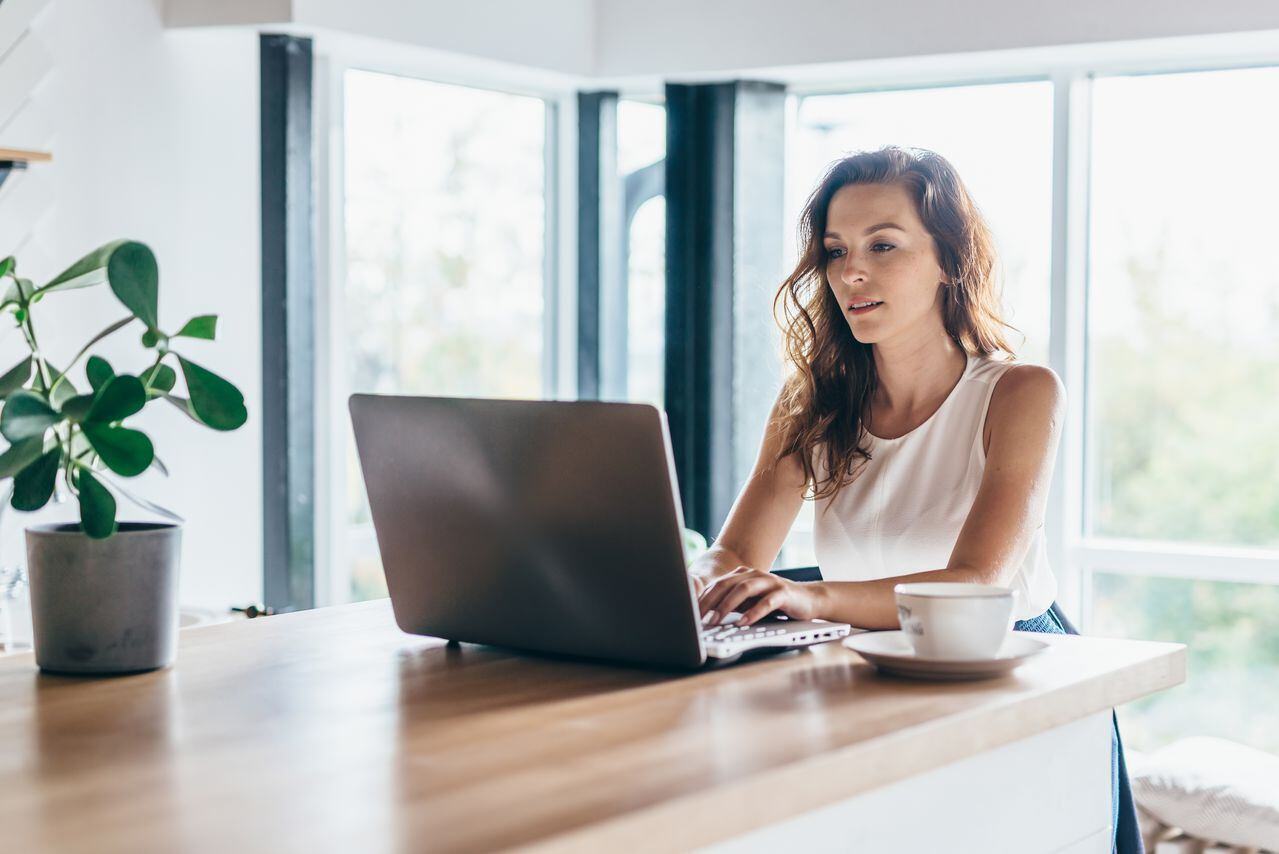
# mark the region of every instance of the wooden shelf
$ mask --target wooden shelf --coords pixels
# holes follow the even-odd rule
[[[36,162],[46,162],[51,161],[52,157],[50,153],[46,152],[16,149],[0,148],[0,186],[2,186],[11,173],[15,170],[26,169],[29,163]]]
[[[20,162],[24,163],[37,162],[44,162],[51,161],[52,157],[50,153],[37,151],[4,148],[0,148],[0,161],[13,163]]]

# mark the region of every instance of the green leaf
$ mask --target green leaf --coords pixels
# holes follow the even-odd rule
[[[100,390],[107,382],[115,376],[114,371],[106,360],[97,356],[91,356],[86,363],[86,374],[95,392]]]
[[[157,395],[170,391],[174,387],[176,380],[176,372],[167,365],[159,365],[154,371],[148,370],[144,376],[150,377],[147,387],[149,393],[153,392]]]
[[[0,398],[6,398],[11,394],[22,388],[31,377],[33,362],[32,357],[27,357],[0,377]]]
[[[51,395],[51,401],[55,407],[60,408],[65,402],[78,395],[78,391],[74,385],[68,380],[63,380],[53,391]]]
[[[15,276],[11,278],[2,298],[0,304],[7,304],[11,303],[22,304],[29,301],[35,289],[31,280]]]
[[[142,432],[123,427],[86,421],[80,428],[104,464],[113,471],[125,477],[132,477],[142,473],[150,466],[154,457],[154,448],[150,439]]]
[[[180,396],[167,393],[163,393],[162,397],[185,415],[197,423],[203,425],[204,423],[195,412],[189,399]]]
[[[148,329],[142,335],[140,339],[142,345],[149,349],[156,348],[160,346],[167,347],[168,341],[168,337],[156,329]]]
[[[111,253],[107,263],[107,277],[112,290],[123,304],[151,330],[158,326],[158,268],[155,257],[150,248],[141,243],[129,241],[123,243]]]
[[[13,444],[0,455],[0,478],[12,477],[40,457],[43,452],[44,441],[42,436],[35,436]]]
[[[96,396],[95,394],[81,394],[70,398],[63,402],[60,408],[62,415],[74,422],[80,422],[85,420],[92,406]]]
[[[90,538],[104,539],[115,533],[117,505],[113,496],[93,475],[88,469],[80,469],[78,476],[79,499],[82,525],[85,532]]]
[[[236,387],[224,379],[184,358],[178,357],[187,385],[192,409],[200,421],[210,427],[220,430],[233,430],[244,424],[247,419],[247,412],[242,394]]]
[[[216,331],[217,315],[204,315],[191,318],[177,333],[170,337],[184,337],[210,340],[214,340]]]
[[[56,447],[38,458],[15,476],[11,504],[16,510],[27,511],[38,510],[47,503],[53,491],[57,472],[61,462],[61,447]]]
[[[119,421],[141,410],[146,402],[146,394],[139,377],[123,374],[112,377],[96,395],[93,405],[85,416],[85,422],[110,422]]]
[[[61,420],[61,416],[46,403],[44,399],[35,393],[23,390],[15,393],[5,401],[3,409],[0,413],[0,433],[13,444],[22,440],[43,435],[47,429]]]
[[[0,278],[9,275],[15,268],[16,264],[16,260],[13,256],[9,256],[0,261]]]
[[[94,286],[107,281],[107,267],[113,253],[129,241],[117,240],[103,245],[83,257],[49,282],[40,288],[40,292],[80,288]]]

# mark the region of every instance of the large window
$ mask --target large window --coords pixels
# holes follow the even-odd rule
[[[795,103],[787,139],[785,265],[788,273],[797,259],[796,226],[804,202],[830,163],[848,154],[889,144],[934,150],[953,164],[993,229],[1002,267],[1002,292],[1007,320],[1026,337],[1007,330],[1009,345],[1025,360],[1046,365],[1048,356],[1052,191],[1052,83],[1036,81],[804,97]],[[814,563],[812,544],[813,504],[807,501],[784,549],[780,564],[794,566]],[[749,472],[739,472],[740,483]]]
[[[545,160],[546,103],[540,99],[351,69],[345,76],[345,289],[339,300],[344,391],[487,397],[544,397],[546,369],[544,332]],[[386,590],[348,420],[345,424],[347,531],[335,548],[342,557],[333,572],[346,573],[350,583],[333,585],[353,601],[385,595]]]
[[[1279,120],[1269,110],[1251,108],[1279,95],[1279,68],[1252,69],[1098,79],[1094,81],[1088,319],[1088,386],[1085,523],[1089,547],[1081,553],[1092,578],[1092,630],[1102,634],[1175,640],[1190,644],[1188,684],[1136,704],[1130,714],[1139,746],[1189,732],[1211,732],[1279,750],[1279,732],[1261,723],[1279,672],[1279,634],[1272,630],[1279,583],[1279,301],[1273,237],[1279,222],[1271,200],[1279,191],[1279,174],[1265,153],[1279,146]]]
[[[1279,194],[1279,171],[1265,159],[1246,156],[1279,146],[1279,119],[1264,110],[1239,109],[1279,95],[1279,68],[1104,79],[1095,82],[1089,317],[1090,430],[1088,528],[1093,535],[1279,548],[1279,270],[1274,261],[1274,238],[1279,218],[1271,199]]]

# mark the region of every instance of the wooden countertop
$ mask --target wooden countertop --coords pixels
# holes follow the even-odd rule
[[[174,668],[100,680],[40,675],[30,653],[0,659],[0,848],[9,851],[329,851],[485,850],[520,845],[592,852],[642,840],[649,849],[683,849],[718,841],[1103,710],[1184,681],[1183,645],[1043,635],[1053,648],[1005,677],[989,681],[942,684],[879,677],[858,655],[837,643],[711,672],[685,675],[519,655],[481,645],[446,648],[441,640],[405,635],[395,627],[387,600],[184,630]]]

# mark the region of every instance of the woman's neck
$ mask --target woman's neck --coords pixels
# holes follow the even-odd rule
[[[872,403],[880,411],[906,414],[935,405],[939,399],[944,399],[956,385],[967,363],[967,355],[948,335],[918,341],[898,343],[889,342],[873,344],[872,349],[878,380]]]

